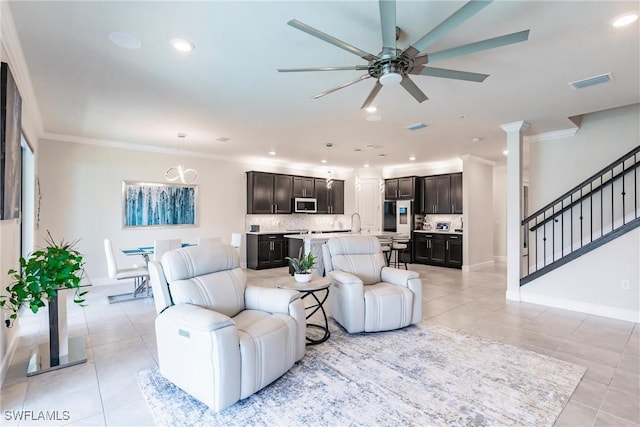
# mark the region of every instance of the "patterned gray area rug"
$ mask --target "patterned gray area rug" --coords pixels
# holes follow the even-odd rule
[[[331,338],[325,343],[307,348],[307,355],[282,377],[259,392],[217,414],[162,377],[157,369],[142,371],[138,374],[138,382],[156,424],[167,426],[211,426],[244,425],[284,426],[342,426],[346,425],[385,426],[408,425],[433,426],[552,426],[585,373],[585,368],[532,352],[433,325],[421,325],[384,333],[349,335],[333,323]]]

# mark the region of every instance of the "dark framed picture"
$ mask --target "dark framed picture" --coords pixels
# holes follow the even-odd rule
[[[0,220],[20,218],[21,214],[22,168],[21,133],[21,111],[22,101],[16,84],[7,63],[1,62],[0,67],[0,97],[1,101],[0,110]]]
[[[179,226],[197,226],[197,185],[144,182],[122,181],[123,227],[128,228],[168,227]]]

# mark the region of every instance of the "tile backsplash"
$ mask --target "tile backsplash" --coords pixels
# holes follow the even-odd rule
[[[451,223],[450,230],[452,231],[456,229],[462,229],[463,227],[462,215],[456,214],[457,215],[449,214],[428,214],[424,216],[422,224],[422,229],[427,230],[436,230],[436,222],[446,221]]]
[[[267,231],[309,230],[317,231],[340,230],[351,230],[351,215],[326,215],[292,214],[290,215],[245,215],[245,231],[250,231],[250,225],[260,225],[260,232]]]

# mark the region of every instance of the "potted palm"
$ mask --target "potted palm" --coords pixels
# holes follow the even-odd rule
[[[316,257],[310,252],[305,255],[301,255],[301,256],[297,258],[288,257],[284,258],[287,259],[294,272],[294,277],[297,282],[302,283],[310,282],[312,275],[311,271],[314,266],[316,262]]]
[[[45,307],[46,303],[57,297],[58,291],[65,289],[75,289],[74,302],[82,306],[87,292],[79,290],[84,270],[83,255],[73,248],[77,242],[68,243],[64,241],[56,242],[48,231],[46,240],[47,246],[30,254],[28,258],[21,257],[19,261],[20,266],[19,271],[11,269],[7,272],[13,281],[6,289],[7,294],[0,296],[0,308],[11,311],[9,318],[5,320],[5,325],[10,328],[17,317],[20,308],[27,305],[33,313],[37,313],[40,308]]]

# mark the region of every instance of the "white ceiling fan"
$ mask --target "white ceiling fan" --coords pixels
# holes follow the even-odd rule
[[[383,47],[378,55],[372,54],[331,36],[295,19],[289,20],[288,25],[354,54],[369,62],[365,65],[326,67],[278,69],[279,72],[331,71],[354,70],[367,71],[362,76],[316,95],[312,98],[316,99],[372,77],[377,81],[361,108],[369,107],[381,89],[383,85],[399,83],[420,103],[428,99],[419,87],[410,79],[409,75],[419,75],[477,82],[483,82],[489,75],[427,66],[428,64],[441,60],[499,47],[528,40],[529,30],[522,31],[459,46],[431,53],[424,52],[427,48],[492,2],[483,0],[474,0],[470,1],[421,38],[402,50],[397,48],[396,43],[399,30],[396,26],[396,0],[379,0]]]

